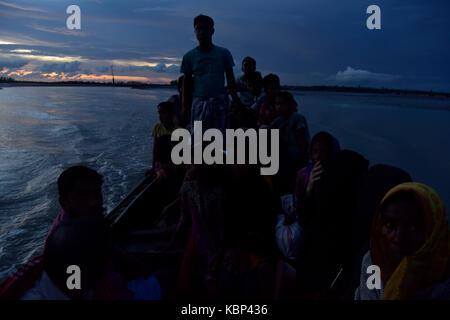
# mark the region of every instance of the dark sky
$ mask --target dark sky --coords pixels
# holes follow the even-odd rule
[[[133,80],[162,83],[178,78],[182,55],[196,45],[193,29],[193,18],[201,13],[211,16],[215,22],[213,42],[230,50],[235,60],[235,75],[241,74],[241,60],[248,55],[257,60],[257,69],[264,74],[275,73],[280,76],[282,84],[317,85],[353,85],[418,89],[450,92],[450,19],[450,1],[425,0],[341,0],[239,1],[187,0],[132,0],[128,1],[118,0],[24,0],[10,1],[0,0],[0,76],[48,81],[73,79],[110,81],[110,66],[114,65],[115,74],[122,81]],[[66,26],[66,7],[76,3],[81,9],[81,30],[68,30]],[[367,30],[367,6],[377,4],[381,9],[381,30]]]

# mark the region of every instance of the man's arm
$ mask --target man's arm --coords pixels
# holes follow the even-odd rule
[[[190,114],[192,105],[191,101],[192,93],[192,88],[193,88],[192,84],[193,80],[192,75],[184,72],[184,76],[182,88],[182,113],[183,123],[189,123]]]
[[[239,105],[242,105],[242,103],[239,98],[236,91],[236,87],[233,69],[231,68],[229,68],[225,70],[227,82],[228,91],[234,101],[238,102]]]

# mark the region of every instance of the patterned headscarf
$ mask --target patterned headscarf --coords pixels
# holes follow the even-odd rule
[[[430,187],[420,183],[408,182],[399,185],[390,190],[383,198],[374,219],[371,236],[371,255],[373,263],[380,267],[382,280],[386,283],[382,300],[388,300],[409,299],[419,292],[447,279],[450,275],[449,261],[450,255],[450,233],[444,204],[438,193]],[[424,244],[416,252],[403,258],[397,267],[387,253],[387,249],[381,238],[382,220],[382,214],[381,209],[389,198],[401,191],[405,191],[414,196],[420,206],[420,211],[424,219],[424,227],[426,239]]]

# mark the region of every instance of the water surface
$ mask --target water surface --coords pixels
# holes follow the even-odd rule
[[[104,197],[105,205],[109,212],[138,183],[151,163],[152,143],[150,133],[153,126],[158,120],[156,105],[176,92],[170,89],[139,90],[128,88],[96,87],[12,87],[0,90],[0,280],[40,251],[49,228],[59,211],[56,182],[60,173],[69,166],[81,164],[94,168],[104,176]],[[305,115],[312,135],[324,129],[339,138],[342,148],[357,151],[366,157],[372,164],[383,163],[401,167],[410,173],[414,180],[428,184],[439,192],[448,206],[450,202],[450,99],[340,93],[296,92],[295,97],[299,104],[299,111]]]

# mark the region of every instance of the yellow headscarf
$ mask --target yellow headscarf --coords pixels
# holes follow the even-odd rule
[[[438,193],[430,187],[420,183],[408,182],[399,185],[390,190],[383,198],[374,219],[372,227],[370,249],[373,263],[380,267],[382,280],[386,283],[382,300],[408,299],[421,291],[450,277],[450,233],[444,204]],[[403,258],[398,266],[394,265],[388,255],[386,246],[381,239],[382,218],[381,209],[386,200],[401,191],[406,191],[412,194],[420,205],[420,210],[424,219],[426,240],[422,247],[414,253]]]

